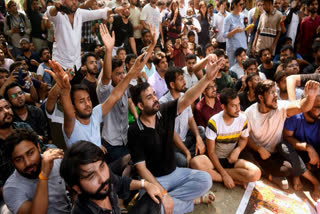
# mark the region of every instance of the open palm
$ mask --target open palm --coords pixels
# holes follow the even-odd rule
[[[59,63],[54,60],[49,60],[49,66],[52,70],[53,71],[46,69],[44,70],[48,73],[49,73],[56,82],[61,89],[70,89],[71,87],[69,80],[69,76],[68,75],[63,69],[60,65]]]
[[[99,29],[100,27],[100,34],[105,47],[109,50],[113,49],[115,42],[115,35],[113,30],[112,35],[112,36],[110,35],[108,30],[105,24],[100,24]]]

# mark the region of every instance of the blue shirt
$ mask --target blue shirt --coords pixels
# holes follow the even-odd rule
[[[247,42],[246,35],[244,30],[245,26],[244,25],[243,20],[244,22],[244,18],[243,14],[236,16],[232,13],[230,13],[224,20],[224,28],[223,32],[224,32],[223,36],[226,38],[226,47],[227,51],[230,50],[235,50],[240,47],[247,49]],[[240,33],[235,33],[232,37],[228,38],[227,39],[227,34],[231,31],[237,28],[239,25],[241,29],[242,27],[243,29],[243,31]]]
[[[308,123],[304,117],[304,113],[300,113],[300,114],[295,115],[287,119],[286,119],[285,123],[284,128],[290,131],[294,131],[294,137],[300,141],[302,142],[306,142],[311,145],[319,152],[320,146],[320,121],[316,119],[316,122],[312,123]]]

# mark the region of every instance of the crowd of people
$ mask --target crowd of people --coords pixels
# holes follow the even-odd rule
[[[21,6],[19,2],[0,0],[0,214],[51,213],[97,214],[144,213],[192,213],[195,204],[212,204],[216,198],[210,187],[219,181],[228,189],[264,178],[285,190],[291,185],[297,191],[303,190],[302,177],[312,184],[312,200],[320,200],[320,88],[320,20],[318,0],[218,0],[214,1],[184,0],[86,0],[25,0]]]

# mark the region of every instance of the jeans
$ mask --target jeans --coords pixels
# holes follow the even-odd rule
[[[183,213],[192,212],[194,207],[193,200],[203,195],[210,189],[212,185],[212,181],[211,177],[207,172],[185,168],[177,168],[173,172],[167,175],[159,177],[156,177],[157,181],[167,190],[168,194],[173,198],[174,204],[173,214],[179,214]],[[163,205],[161,208],[161,213],[164,213]]]
[[[194,157],[195,155],[195,149],[196,139],[194,135],[191,130],[189,130],[185,139],[184,144],[190,152],[191,153],[191,157]],[[187,160],[185,154],[181,153],[181,151],[177,149],[175,153],[176,161],[178,167],[187,167]],[[205,131],[204,127],[200,126],[198,126],[199,133],[204,143],[205,143]]]

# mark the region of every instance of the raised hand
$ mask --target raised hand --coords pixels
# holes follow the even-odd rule
[[[45,151],[42,156],[41,169],[41,174],[47,178],[49,178],[50,173],[53,166],[54,160],[57,159],[62,159],[64,154],[63,150],[61,149],[49,149]]]
[[[112,50],[114,46],[115,42],[115,35],[113,30],[112,35],[112,36],[110,35],[108,30],[105,24],[100,24],[99,28],[100,30],[100,34],[105,47],[106,47],[107,50]]]
[[[70,90],[71,88],[70,82],[69,81],[69,77],[68,75],[63,69],[60,65],[59,63],[54,60],[49,60],[49,66],[52,70],[53,71],[46,69],[44,70],[48,73],[49,73],[56,82],[61,89]]]
[[[209,81],[210,79],[210,81],[215,79],[218,74],[219,70],[224,67],[225,62],[224,58],[221,58],[221,59],[214,61],[216,62],[209,61],[206,66],[206,79],[207,77]]]
[[[313,81],[314,80],[309,80],[306,84],[305,89],[304,89],[306,94],[309,96],[310,96],[314,97],[318,95],[319,86],[319,82]]]
[[[157,38],[155,28],[153,25],[150,25],[150,30],[152,37],[152,45],[154,45],[155,46],[157,42]]]
[[[129,73],[134,73],[134,78],[137,78],[140,73],[142,69],[146,63],[148,59],[147,52],[144,53],[137,57],[137,59],[136,59],[134,64],[130,70]]]

